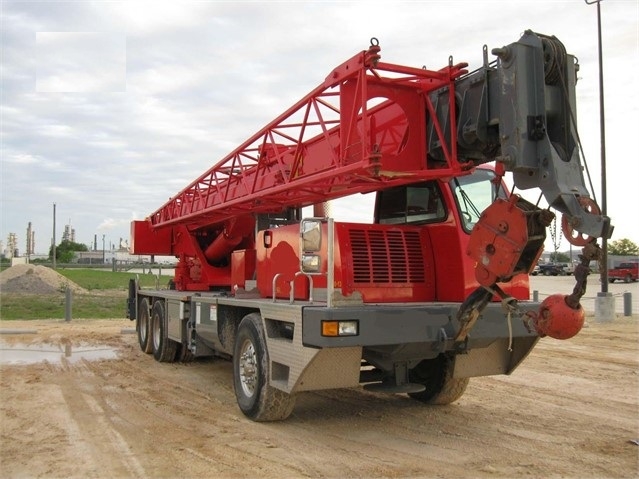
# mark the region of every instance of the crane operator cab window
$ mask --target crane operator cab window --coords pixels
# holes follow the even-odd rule
[[[381,224],[420,224],[444,221],[447,215],[437,181],[430,181],[422,183],[391,188],[379,192],[377,196],[376,212],[377,222]]]
[[[450,184],[455,196],[456,203],[459,210],[463,228],[466,232],[470,233],[477,222],[481,214],[497,197],[505,199],[507,196],[505,189],[501,183],[495,184],[496,175],[493,171],[484,169],[477,169],[473,174],[453,179]]]

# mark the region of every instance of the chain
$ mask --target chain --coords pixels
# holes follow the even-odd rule
[[[554,256],[554,261],[557,262],[557,252],[559,248],[562,237],[562,228],[559,229],[559,235],[557,235],[557,217],[555,216],[551,226],[549,227],[555,258]]]
[[[573,308],[578,308],[581,297],[585,294],[587,285],[587,278],[590,273],[590,262],[594,260],[600,261],[602,255],[602,251],[598,244],[594,241],[589,243],[582,249],[582,253],[578,256],[580,261],[578,265],[575,267],[574,274],[576,281],[572,294],[566,297],[566,303]]]

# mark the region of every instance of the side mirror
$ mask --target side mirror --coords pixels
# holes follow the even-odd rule
[[[300,268],[302,272],[310,274],[320,273],[321,265],[321,258],[319,254],[315,254],[321,250],[322,237],[321,220],[315,219],[303,219],[300,225]]]

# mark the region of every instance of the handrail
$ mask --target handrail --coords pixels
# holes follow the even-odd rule
[[[272,295],[273,293],[272,302],[275,303],[276,301],[276,282],[279,277],[282,276],[283,273],[278,273],[274,275],[272,282]]]
[[[313,281],[312,276],[302,271],[299,271],[295,273],[293,280],[290,281],[290,304],[294,304],[294,287],[295,279],[300,275],[306,276],[309,280],[309,303],[313,304]]]

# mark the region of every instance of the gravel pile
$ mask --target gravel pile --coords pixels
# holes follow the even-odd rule
[[[52,269],[41,265],[14,265],[0,273],[0,291],[5,292],[27,293],[34,294],[47,294],[61,292],[68,287],[75,293],[86,293],[86,290],[58,273]]]

